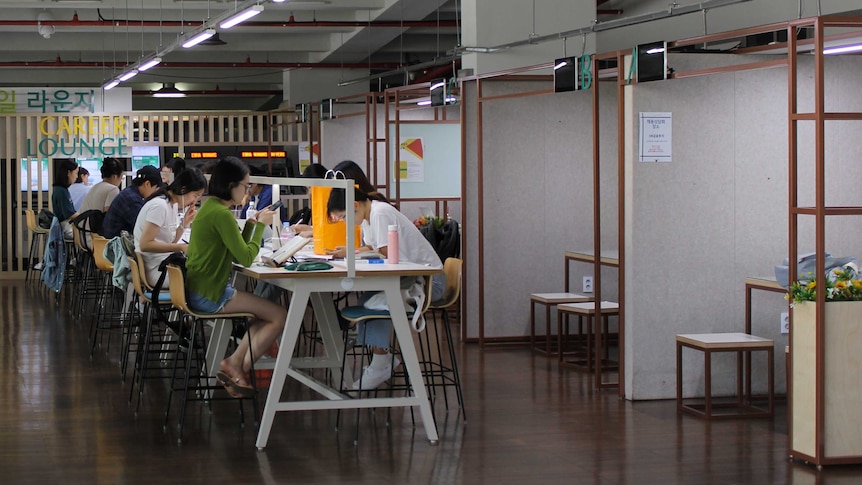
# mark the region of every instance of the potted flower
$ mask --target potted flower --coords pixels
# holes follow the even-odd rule
[[[791,456],[809,461],[818,465],[844,463],[862,463],[862,418],[857,411],[862,403],[862,357],[859,350],[862,346],[862,279],[854,267],[831,270],[825,281],[825,304],[821,328],[817,326],[817,298],[819,289],[813,279],[793,282],[789,288],[787,296],[791,303],[792,319],[790,344],[791,362],[790,388],[791,438]]]

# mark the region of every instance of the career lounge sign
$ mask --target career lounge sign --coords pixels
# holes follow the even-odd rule
[[[126,118],[122,116],[44,116],[39,119],[38,130],[38,138],[29,138],[25,140],[26,153],[28,157],[89,158],[103,158],[109,156],[128,156],[128,139]]]

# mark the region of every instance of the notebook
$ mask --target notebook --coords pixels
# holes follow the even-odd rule
[[[263,256],[261,259],[267,266],[278,267],[282,265],[295,255],[298,251],[308,244],[312,239],[296,235],[286,242],[269,257]]]

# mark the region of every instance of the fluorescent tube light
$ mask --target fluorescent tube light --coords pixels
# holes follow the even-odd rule
[[[439,82],[430,86],[430,90],[434,90],[440,88],[440,87],[444,87],[446,83],[444,82]]]
[[[563,61],[561,62],[560,62],[553,67],[554,72],[555,71],[564,67],[568,65],[568,63],[567,61]]]
[[[223,29],[228,29],[249,19],[259,14],[263,11],[263,5],[254,5],[244,10],[223,21],[219,26]]]
[[[121,82],[116,79],[110,81],[102,87],[106,91],[111,89],[117,86],[117,85]]]
[[[128,80],[132,78],[138,74],[138,70],[133,69],[127,72],[126,72],[119,77],[118,80],[122,82]]]
[[[836,54],[853,52],[862,51],[862,44],[857,44],[855,45],[851,45],[827,48],[822,51],[824,55]]]
[[[184,43],[182,45],[183,48],[189,48],[194,46],[215,35],[216,31],[214,28],[209,28],[202,31],[190,38]]]
[[[148,60],[143,63],[138,67],[138,71],[141,72],[145,71],[161,63],[162,59],[159,57],[155,57]]]
[[[665,48],[661,47],[659,48],[653,48],[646,51],[646,54],[651,54],[649,55],[661,53],[665,52]]]

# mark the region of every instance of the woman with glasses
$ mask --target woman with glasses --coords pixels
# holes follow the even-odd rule
[[[188,303],[193,310],[206,314],[225,313],[250,313],[256,316],[250,322],[251,342],[247,333],[234,353],[221,361],[217,377],[233,397],[249,397],[256,391],[249,383],[249,373],[252,364],[251,355],[256,360],[271,347],[277,336],[281,334],[286,317],[286,309],[268,300],[233,288],[229,281],[233,262],[247,266],[251,265],[260,249],[264,227],[272,222],[275,212],[266,207],[247,220],[241,232],[230,207],[241,203],[249,187],[249,170],[247,165],[238,158],[229,156],[217,163],[213,169],[208,188],[209,197],[202,205],[196,216],[189,246],[186,264],[187,273]]]
[[[134,229],[135,248],[142,253],[148,282],[150,286],[154,286],[160,275],[159,266],[170,253],[179,252],[187,253],[188,243],[182,240],[184,230],[189,228],[196,215],[195,205],[206,187],[206,180],[198,169],[188,169],[179,173],[170,185],[159,188],[145,203],[137,217]],[[178,211],[185,211],[181,219]],[[166,279],[164,286],[169,286]]]

